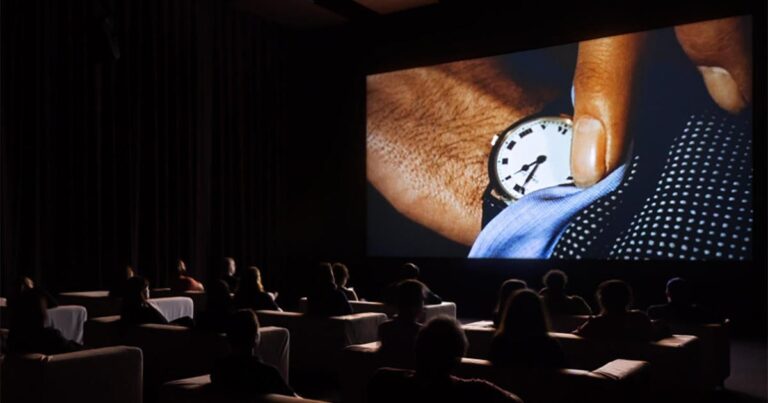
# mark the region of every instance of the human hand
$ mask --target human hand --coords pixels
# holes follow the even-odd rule
[[[641,57],[645,33],[636,33],[580,42],[574,81],[574,131],[571,155],[571,169],[576,185],[582,187],[591,186],[606,176],[621,164],[628,142],[627,127],[636,75],[636,67]],[[675,27],[676,37],[683,50],[698,69],[709,93],[715,103],[728,112],[736,114],[748,106],[752,99],[752,76],[751,21],[748,17],[735,17],[683,25]]]
[[[542,84],[524,88],[521,80],[514,80],[504,68],[487,59],[481,59],[374,75],[368,78],[367,176],[372,185],[401,213],[412,220],[456,242],[471,245],[480,230],[481,216],[481,195],[488,182],[487,165],[491,137],[513,122],[533,113],[557,95],[554,90],[543,89]]]

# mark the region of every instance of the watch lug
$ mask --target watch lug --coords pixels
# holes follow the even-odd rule
[[[491,140],[491,146],[495,146],[495,145],[499,138],[499,137],[498,133],[496,136],[495,134]]]

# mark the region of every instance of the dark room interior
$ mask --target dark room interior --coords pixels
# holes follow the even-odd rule
[[[0,0],[0,402],[312,402],[457,401],[593,402],[614,401],[768,402],[768,167],[766,163],[766,64],[768,7],[764,1],[696,2],[505,2],[450,0]],[[597,152],[607,152],[599,179],[584,186],[576,157],[587,113],[604,110],[611,119],[626,110],[588,98],[590,79],[596,94],[608,94],[629,76],[639,77],[610,100],[627,99],[628,133],[650,131],[654,134],[623,141],[611,122]],[[502,179],[502,154],[524,145],[522,126],[550,113],[552,104],[567,124],[567,183],[545,184],[556,154],[525,156],[521,169]],[[507,333],[528,335],[528,325],[511,326],[516,305],[527,299],[560,360],[552,369],[532,346],[499,347]],[[607,39],[642,38],[637,51],[602,55],[603,64],[588,61],[589,49]],[[562,272],[562,287],[587,310],[557,312],[550,293]],[[511,255],[513,250],[549,226],[556,226],[542,250]],[[538,217],[523,217],[524,206],[544,206],[556,188],[568,194]],[[523,170],[520,184],[540,187],[511,197],[500,183]],[[402,361],[389,359],[385,347],[390,337],[410,344]],[[602,322],[631,335],[618,340],[589,336]],[[697,312],[678,322],[672,313],[675,298],[685,299]],[[439,380],[427,375],[450,349],[458,349]],[[624,322],[611,322],[609,297],[619,298]],[[500,364],[499,351],[532,359],[509,366]],[[425,133],[426,151],[410,154],[415,133]],[[419,289],[412,323],[408,321],[409,287]],[[519,237],[500,248],[504,228],[521,228]],[[681,136],[662,134],[671,115],[680,124]],[[647,324],[650,336],[638,342],[632,320]],[[467,133],[480,131],[483,149],[470,149]],[[729,137],[703,143],[716,123]],[[527,283],[501,298],[509,278]],[[688,231],[641,238],[678,224]],[[451,213],[464,199],[474,203],[464,216]],[[717,90],[741,91],[735,102]],[[475,110],[480,119],[466,123],[461,117]],[[689,27],[714,27],[686,37]],[[681,191],[666,199],[666,183]],[[715,189],[690,194],[711,181]],[[494,201],[502,205],[486,222]],[[459,201],[443,195],[456,188]],[[609,159],[617,146],[620,162]]]

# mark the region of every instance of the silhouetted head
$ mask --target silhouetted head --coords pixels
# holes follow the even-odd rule
[[[241,275],[241,280],[239,288],[239,292],[264,292],[260,270],[255,266],[249,266]]]
[[[404,318],[416,320],[423,311],[426,297],[425,292],[425,286],[419,280],[405,280],[397,284],[396,292],[396,296],[398,315]]]
[[[334,276],[332,266],[329,262],[320,262],[317,267],[314,274],[315,278],[315,286],[319,289],[331,288],[336,289],[335,279]]]
[[[227,330],[227,337],[230,343],[232,350],[235,354],[247,354],[251,355],[255,354],[260,342],[259,327],[259,323],[256,315],[251,309],[243,309],[235,312],[230,318]]]
[[[33,288],[21,292],[18,297],[10,301],[10,314],[11,312],[10,322],[11,332],[17,331],[22,332],[44,328],[47,320],[47,299],[44,294]]]
[[[545,274],[543,278],[543,282],[546,288],[552,293],[559,294],[564,292],[568,280],[567,276],[564,272],[560,270],[555,269],[549,271]]]
[[[543,309],[540,297],[533,290],[523,289],[515,292],[511,295],[504,310],[503,317],[498,330],[498,334],[506,337],[519,338],[547,336],[548,328],[547,318]]]
[[[33,280],[29,277],[24,276],[26,277],[22,277],[20,284],[20,292],[24,292],[35,288],[35,284]]]
[[[400,275],[400,280],[414,279],[418,279],[420,274],[420,270],[418,266],[411,262],[407,262],[401,266]]]
[[[691,289],[687,280],[677,277],[669,280],[666,285],[666,292],[667,298],[670,303],[684,305],[690,305],[692,297]]]
[[[187,270],[185,262],[181,259],[178,259],[177,264],[177,274],[181,276],[181,275],[185,275],[187,274]]]
[[[225,257],[223,261],[222,274],[222,276],[234,276],[236,273],[236,265],[235,260],[231,257]]]
[[[216,312],[229,313],[233,308],[231,292],[226,282],[222,280],[215,280],[207,287],[206,294],[207,294],[206,309],[211,312]]]
[[[457,321],[452,318],[442,316],[429,321],[426,325],[418,334],[415,344],[415,354],[417,375],[428,377],[448,377],[460,361],[466,352],[467,344],[466,336]]]
[[[145,302],[149,297],[149,282],[143,277],[137,275],[126,280],[125,293],[123,296],[124,303],[130,303]]]
[[[137,276],[136,275],[136,270],[130,265],[125,265],[125,269],[123,270],[122,277],[124,280],[128,280],[129,278]]]
[[[597,298],[604,313],[621,313],[626,311],[631,302],[632,297],[632,293],[631,289],[627,283],[621,280],[614,279],[606,281],[600,284],[597,291]]]
[[[494,312],[498,314],[503,311],[511,295],[518,290],[527,289],[527,284],[525,281],[518,279],[508,279],[502,283],[499,289],[496,307],[495,306]]]
[[[349,272],[347,267],[343,263],[337,262],[332,264],[332,266],[336,287],[345,288],[349,279]]]

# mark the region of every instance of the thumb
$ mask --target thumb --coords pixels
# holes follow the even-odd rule
[[[575,184],[580,187],[592,186],[606,176],[620,164],[625,147],[628,142],[626,131],[635,71],[644,33],[635,33],[580,42],[574,81],[574,130],[571,153],[571,169]]]
[[[723,109],[732,113],[737,113],[744,109],[752,100],[752,62],[751,39],[751,17],[733,17],[729,18],[683,25],[674,28],[679,42],[684,51],[697,67],[701,73],[708,91],[714,101]]]

